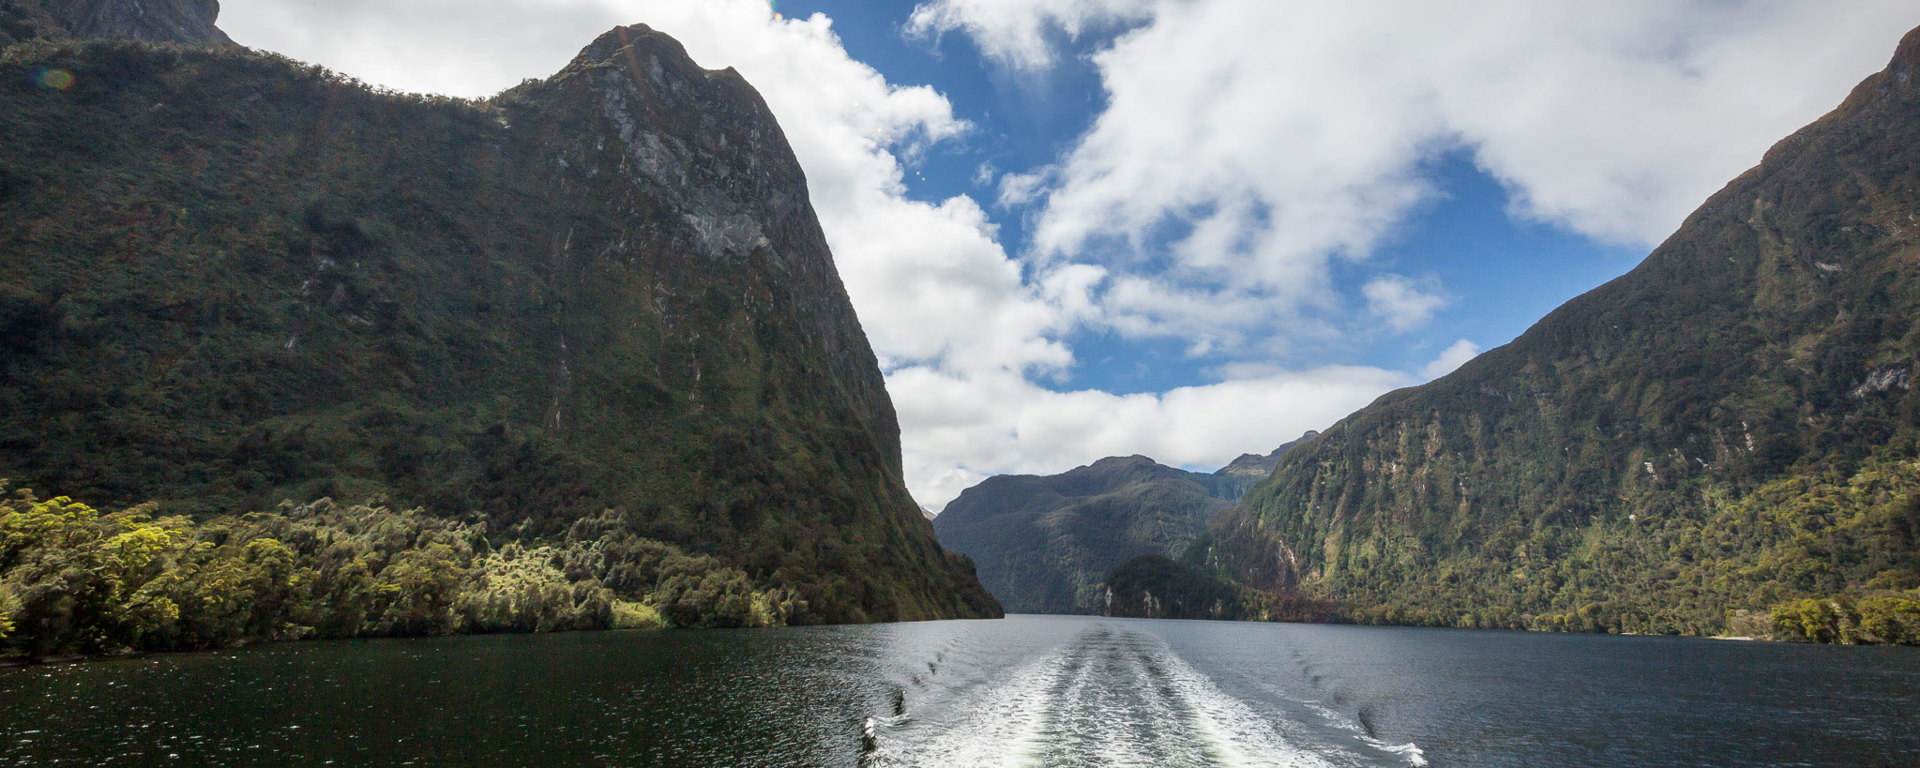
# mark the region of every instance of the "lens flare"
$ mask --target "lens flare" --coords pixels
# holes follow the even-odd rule
[[[71,88],[76,80],[73,74],[63,69],[40,69],[35,72],[34,78],[38,84],[45,88],[57,90],[65,90]]]

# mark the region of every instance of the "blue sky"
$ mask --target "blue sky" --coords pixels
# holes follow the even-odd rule
[[[1507,216],[1508,198],[1500,183],[1477,168],[1470,157],[1458,152],[1435,157],[1429,165],[1437,191],[1370,261],[1375,265],[1437,278],[1452,299],[1418,335],[1368,338],[1314,355],[1316,361],[1416,371],[1460,338],[1488,348],[1507,342],[1558,304],[1632,268],[1649,250],[1642,244],[1603,244],[1564,230]],[[849,54],[899,83],[925,83],[947,95],[957,116],[978,127],[967,140],[937,149],[910,167],[910,196],[932,202],[964,194],[993,195],[978,183],[981,166],[1017,171],[1048,165],[1070,149],[1106,102],[1097,69],[1083,57],[1066,57],[1042,76],[1014,72],[984,59],[963,34],[932,40],[907,34],[905,26],[917,2],[786,2],[774,4],[778,13],[803,17],[818,13],[831,18]],[[1076,365],[1054,384],[1063,389],[1093,389],[1122,394],[1163,391],[1212,381],[1207,369],[1221,358],[1192,357],[1179,339],[1131,339],[1100,329],[1080,329],[1066,337],[1076,353]],[[1024,210],[989,206],[1003,245],[1016,254],[1027,246]],[[1130,25],[1119,25],[1079,41],[1061,41],[1080,55],[1097,50]],[[1342,276],[1348,292],[1358,292],[1366,272],[1354,269]]]
[[[1435,277],[1447,288],[1450,301],[1418,335],[1378,335],[1317,353],[1313,361],[1416,371],[1461,338],[1487,349],[1508,342],[1554,307],[1634,267],[1649,250],[1644,244],[1602,243],[1556,227],[1508,216],[1509,198],[1499,182],[1480,170],[1464,152],[1435,156],[1429,164],[1436,191],[1369,262],[1404,273]],[[1106,102],[1097,69],[1083,55],[1099,49],[1132,26],[1123,24],[1063,44],[1082,56],[1066,57],[1042,76],[1015,72],[986,60],[963,34],[932,39],[907,34],[905,27],[918,2],[806,2],[787,0],[773,4],[779,14],[803,17],[818,13],[830,17],[848,53],[898,83],[929,84],[948,97],[957,115],[978,129],[964,141],[939,148],[909,167],[910,196],[932,202],[956,195],[993,195],[979,183],[980,167],[1016,171],[1048,165],[1070,149]],[[1230,356],[1192,357],[1179,339],[1131,339],[1100,329],[1081,329],[1067,336],[1077,362],[1054,386],[1126,394],[1163,391],[1212,382],[1208,367]],[[1025,210],[988,206],[1003,245],[1016,254],[1027,246]],[[1358,293],[1366,273],[1356,268],[1341,276],[1348,292]]]
[[[1505,344],[1560,304],[1630,270],[1649,252],[1645,246],[1601,243],[1549,225],[1518,220],[1506,214],[1510,199],[1501,185],[1460,156],[1448,156],[1436,163],[1433,178],[1439,193],[1420,207],[1368,263],[1372,266],[1437,279],[1450,299],[1419,332],[1407,334],[1377,333],[1352,339],[1352,345],[1322,350],[1314,358],[1319,361],[1417,371],[1456,341],[1464,338],[1485,349]],[[1128,341],[1108,334],[1087,334],[1074,340],[1083,362],[1067,385],[1119,392],[1158,391],[1200,383],[1208,378],[1202,362],[1187,357],[1181,343]],[[1340,276],[1346,292],[1358,292],[1366,272],[1355,268]]]
[[[402,5],[361,0],[258,0],[226,6],[221,25],[236,39],[397,88],[480,97],[557,69],[613,24],[647,23],[680,39],[703,67],[734,66],[766,96],[808,174],[811,195],[900,413],[909,488],[933,509],[987,474],[1060,471],[1107,456],[1139,453],[1189,468],[1210,468],[1324,427],[1384,392],[1440,376],[1479,351],[1507,342],[1560,303],[1632,268],[1693,208],[1787,134],[1835,106],[1859,79],[1883,67],[1902,31],[1920,22],[1908,0],[1858,0],[1843,7],[1781,0],[1621,0],[1605,4],[1545,4],[1515,0],[1313,2],[1281,0],[420,0]]]

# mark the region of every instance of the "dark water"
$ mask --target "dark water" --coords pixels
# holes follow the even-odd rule
[[[0,765],[922,766],[930,768],[985,766],[1920,766],[1920,653],[1913,649],[1818,647],[1685,640],[1402,629],[1018,617],[1009,620],[729,632],[616,633],[317,643],[0,671]]]

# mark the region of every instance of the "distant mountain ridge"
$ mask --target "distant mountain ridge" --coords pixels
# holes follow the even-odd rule
[[[1255,485],[1266,479],[1278,465],[1281,459],[1289,450],[1320,435],[1319,431],[1309,430],[1301,437],[1291,442],[1284,444],[1267,454],[1243,454],[1215,473],[1217,475],[1250,478]]]
[[[1262,467],[1316,435],[1311,432],[1265,456],[1247,454],[1216,473],[1196,473],[1165,466],[1143,456],[1111,457],[1053,476],[1007,475],[992,477],[965,491],[932,521],[943,546],[974,559],[980,580],[1009,611],[1028,613],[1099,613],[1105,601],[1104,579],[1111,568],[1139,554],[1175,555],[1204,530],[1206,522],[1266,476]]]
[[[1350,621],[1601,631],[1920,640],[1920,396],[1912,382],[1920,357],[1920,46],[1917,30],[1908,34],[1886,70],[1863,81],[1838,109],[1772,147],[1762,162],[1712,197],[1636,269],[1554,311],[1521,336],[1431,384],[1390,393],[1283,457],[1270,479],[1212,522],[1209,536],[1183,554],[1185,564],[1273,595],[1308,595],[1333,601]]]

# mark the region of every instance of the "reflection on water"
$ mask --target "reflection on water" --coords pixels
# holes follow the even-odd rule
[[[1107,620],[1075,617],[1014,617],[1001,621],[650,634],[620,633],[333,642],[0,671],[0,765],[232,765],[853,766],[1465,766],[1920,765],[1920,653],[1912,649],[1826,648],[1661,639],[1315,626]]]

